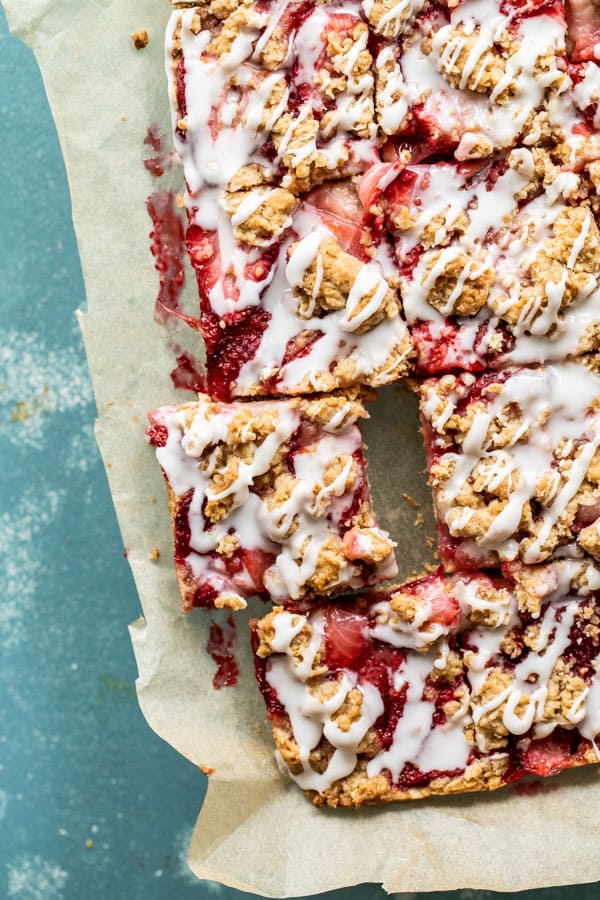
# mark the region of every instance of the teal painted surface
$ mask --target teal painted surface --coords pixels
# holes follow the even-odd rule
[[[2,656],[0,717],[0,896],[36,900],[179,900],[219,897],[225,900],[247,896],[211,883],[196,882],[184,863],[188,842],[204,792],[204,778],[148,729],[137,706],[133,687],[136,671],[125,625],[140,614],[136,594],[125,560],[105,477],[92,434],[94,406],[74,310],[84,305],[84,291],[71,222],[68,191],[58,144],[35,61],[27,48],[9,35],[0,11],[0,634]],[[590,886],[510,896],[586,900],[600,897],[600,886]],[[366,885],[323,896],[362,900],[377,900],[386,896],[378,886]],[[488,892],[466,891],[422,896],[478,900],[499,896]]]

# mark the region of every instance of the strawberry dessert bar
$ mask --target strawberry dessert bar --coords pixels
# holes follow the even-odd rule
[[[361,226],[362,212],[355,186],[347,181],[315,188],[300,201],[280,188],[261,186],[229,193],[224,201],[233,218],[219,231],[211,232],[199,227],[196,213],[187,233],[187,243],[200,286],[202,327],[206,348],[207,384],[212,395],[221,398],[308,393],[362,384],[381,386],[407,373],[412,347],[398,298],[398,273],[388,243]]]
[[[169,27],[168,58],[176,149],[182,159],[187,188],[187,246],[199,285],[202,330],[207,349],[207,376],[210,392],[221,399],[327,391],[360,383],[377,386],[394,380],[407,372],[412,347],[397,295],[398,273],[388,242],[363,225],[364,212],[351,176],[359,175],[377,161],[377,127],[374,116],[374,79],[367,24],[359,16],[361,5],[301,2],[211,2],[174,11]]]
[[[448,569],[475,569],[517,559],[532,565],[553,557],[589,554],[600,561],[600,378],[597,373],[598,359],[595,355],[579,363],[566,362],[532,368],[514,368],[478,376],[462,373],[427,379],[418,386],[423,433],[428,457],[428,466],[438,524],[441,557]]]
[[[395,145],[410,146],[413,154],[423,157],[442,153],[463,161],[483,158],[521,143],[537,144],[568,81],[565,71],[566,49],[565,3],[560,0],[448,0],[442,2],[367,0],[362,4],[375,32],[383,37],[375,57],[377,115],[382,130]]]
[[[397,574],[392,541],[376,524],[371,507],[361,435],[356,422],[367,415],[359,398],[338,394],[308,399],[225,404],[201,395],[196,403],[161,408],[149,415],[148,440],[154,446],[168,489],[175,544],[175,564],[184,608],[195,606],[244,608],[248,597],[260,593],[284,605],[385,581]]]
[[[417,372],[433,374],[458,368],[472,372],[510,364],[562,359],[600,347],[600,238],[597,227],[600,144],[598,111],[600,68],[584,45],[584,32],[600,28],[600,15],[592,3],[570,3],[576,40],[567,33],[565,3],[465,0],[447,4],[393,4],[376,28],[389,39],[376,58],[379,125],[388,137],[381,149],[382,163],[369,169],[359,190],[365,206],[393,237],[399,268],[403,309],[415,347]],[[371,1],[372,10],[380,15],[388,4]]]
[[[600,731],[600,677],[597,672],[600,650],[600,570],[586,562],[566,560],[539,567],[512,567],[502,576],[438,574],[394,588],[377,590],[334,606],[323,605],[305,613],[278,608],[252,624],[258,682],[265,700],[274,735],[279,765],[320,806],[357,806],[460,792],[497,789],[528,774],[548,776],[564,769],[600,761],[594,740]]]
[[[360,191],[371,209],[384,220],[394,239],[403,309],[416,350],[416,371],[427,375],[457,369],[468,371],[562,359],[600,348],[600,235],[596,222],[597,196],[588,170],[577,171],[577,148],[585,139],[577,138],[552,152],[521,147],[492,160],[466,164],[449,161],[405,165],[400,162],[376,165],[363,181]],[[383,180],[389,183],[382,193],[376,186]]]

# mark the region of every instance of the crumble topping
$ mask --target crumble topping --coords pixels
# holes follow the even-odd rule
[[[392,318],[398,315],[398,305],[395,295],[382,275],[380,266],[376,262],[364,263],[344,251],[332,237],[321,232],[316,232],[296,244],[292,244],[288,251],[289,258],[286,273],[289,281],[299,299],[298,313],[302,318],[311,319],[317,311],[345,310],[345,314],[340,323],[341,327],[346,331],[360,334],[370,330],[386,318]]]
[[[227,193],[225,200],[225,208],[231,219],[236,239],[255,247],[267,247],[292,225],[292,214],[298,206],[297,198],[289,192],[280,188],[260,188],[252,190],[239,190],[234,193]]]

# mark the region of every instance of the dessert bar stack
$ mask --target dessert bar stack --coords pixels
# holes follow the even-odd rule
[[[185,173],[186,244],[198,284],[201,328],[206,347],[206,391],[196,402],[154,411],[147,432],[167,482],[178,578],[184,607],[241,609],[254,593],[272,602],[269,613],[251,624],[257,678],[273,729],[278,764],[319,805],[350,806],[501,787],[529,773],[546,776],[600,759],[600,444],[600,11],[584,0],[207,0],[173,4],[166,47],[174,142]],[[359,428],[373,388],[405,380],[418,394],[442,559],[438,571],[406,584],[388,586],[397,574],[393,539],[379,527],[371,503]]]

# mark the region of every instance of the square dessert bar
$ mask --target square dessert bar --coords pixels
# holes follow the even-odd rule
[[[200,289],[201,325],[206,347],[207,384],[211,394],[220,398],[285,395],[333,390],[360,384],[382,386],[407,373],[413,348],[398,300],[398,271],[387,242],[362,225],[362,211],[356,190],[351,182],[337,182],[315,188],[300,200],[281,188],[255,186],[226,194],[224,204],[232,218],[213,231],[196,224],[204,218],[205,206],[194,211],[187,234],[187,244]]]
[[[597,161],[585,160],[591,141],[580,134],[558,144],[533,149],[522,146],[492,160],[461,163],[450,160],[406,165],[401,161],[380,164],[364,177],[360,190],[367,206],[383,219],[394,240],[403,309],[415,348],[417,371],[426,375],[457,369],[476,371],[519,363],[532,363],[562,359],[597,349],[600,345],[600,235],[597,224],[598,198],[595,182],[600,174]],[[378,187],[383,179],[387,185],[382,192]]]
[[[462,373],[427,379],[418,386],[422,424],[439,533],[439,549],[446,568],[454,570],[494,566],[503,561],[520,560],[531,565],[558,556],[581,556],[583,551],[600,560],[600,381],[597,355],[579,360],[531,368],[513,368],[478,376]]]
[[[246,598],[260,593],[281,604],[310,602],[313,596],[331,595],[387,580],[397,573],[392,542],[386,532],[378,528],[372,511],[361,434],[355,422],[367,414],[359,397],[334,394],[311,399],[225,404],[201,395],[196,403],[161,408],[150,415],[146,438],[154,447],[167,484],[175,545],[175,565],[184,608],[199,606],[238,609],[246,606]]]
[[[450,155],[462,161],[485,157],[523,141],[533,145],[539,142],[568,84],[565,5],[561,0],[465,0],[442,2],[367,0],[362,5],[375,31],[382,36],[374,62],[376,73],[376,106],[380,127],[395,145],[409,144],[422,158],[434,154]]]
[[[207,0],[187,8],[174,10],[167,28],[167,63],[176,148],[182,159],[187,186],[192,198],[204,189],[225,189],[233,176],[239,179],[251,173],[265,181],[276,179],[281,187],[297,195],[326,180],[360,172],[377,159],[373,61],[369,46],[369,28],[360,16],[360,3],[354,0],[341,4],[308,0]]]
[[[350,175],[360,173],[377,161],[373,77],[367,25],[359,17],[359,3],[337,4],[213,2],[173,12],[168,53],[176,148],[182,159],[187,186],[187,246],[200,291],[201,327],[207,350],[207,376],[210,393],[222,399],[327,391],[358,384],[387,384],[407,372],[412,347],[397,295],[398,270],[386,238],[375,235],[363,222],[365,213]]]
[[[305,614],[279,608],[252,624],[257,676],[272,726],[280,766],[318,805],[355,806],[478,790],[495,790],[528,774],[548,776],[567,768],[600,761],[595,739],[600,731],[600,594],[600,572],[594,565],[572,559],[537,567],[512,566],[502,576],[438,574],[394,588],[376,590],[342,604],[318,607]]]

